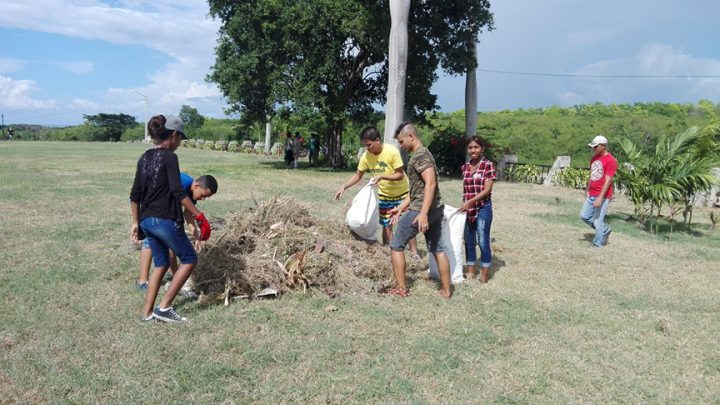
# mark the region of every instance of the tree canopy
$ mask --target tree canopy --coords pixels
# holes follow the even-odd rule
[[[373,111],[372,104],[383,103],[387,89],[387,69],[390,20],[388,1],[330,0],[261,0],[257,1],[209,0],[210,14],[221,21],[215,64],[207,79],[218,84],[229,104],[229,112],[241,114],[245,121],[265,121],[281,108],[316,110],[326,121],[331,165],[343,165],[341,148],[343,125],[349,119],[361,120]],[[412,3],[410,12],[406,110],[416,117],[422,117],[424,112],[435,109],[436,96],[430,92],[438,67],[454,74],[464,73],[468,67],[476,64],[468,46],[483,28],[492,29],[492,17],[487,0],[420,0]]]
[[[125,129],[139,125],[133,116],[126,114],[116,114],[100,113],[95,115],[90,115],[84,114],[85,124],[92,129],[91,140],[102,141],[119,141]]]
[[[186,132],[189,133],[200,128],[203,124],[206,118],[200,114],[196,108],[191,107],[187,105],[182,105],[179,113],[179,117],[185,125]]]

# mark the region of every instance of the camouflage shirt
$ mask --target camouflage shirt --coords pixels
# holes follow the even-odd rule
[[[425,183],[422,177],[422,172],[429,168],[433,170],[436,182],[434,197],[430,207],[430,211],[438,208],[442,208],[440,191],[438,185],[439,178],[436,164],[433,156],[426,147],[420,146],[413,154],[409,161],[407,170],[409,179],[410,195],[411,203],[410,201],[409,209],[420,211],[422,207],[425,190]]]

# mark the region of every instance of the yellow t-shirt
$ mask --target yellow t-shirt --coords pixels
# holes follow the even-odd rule
[[[384,144],[380,155],[375,155],[366,151],[363,154],[360,159],[357,170],[364,172],[368,172],[371,176],[390,175],[394,173],[397,169],[403,167],[403,162],[399,151],[394,145],[388,144]],[[378,182],[379,194],[389,197],[398,197],[403,195],[409,191],[409,183],[407,175],[403,173],[403,179],[395,181],[382,180]]]

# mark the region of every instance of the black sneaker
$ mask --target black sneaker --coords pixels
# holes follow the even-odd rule
[[[187,320],[187,318],[181,316],[176,313],[172,307],[165,311],[161,311],[159,307],[156,307],[153,311],[152,315],[154,319],[165,322],[170,323],[174,323],[183,322]]]

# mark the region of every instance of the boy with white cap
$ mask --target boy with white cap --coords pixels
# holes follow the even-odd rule
[[[604,220],[610,200],[613,196],[613,177],[617,170],[617,161],[607,149],[608,140],[603,136],[598,134],[588,145],[593,148],[594,154],[590,161],[590,175],[586,191],[586,200],[580,213],[580,218],[595,230],[595,236],[592,241],[593,247],[601,247],[606,245],[609,236],[611,232],[611,228],[605,224]]]

